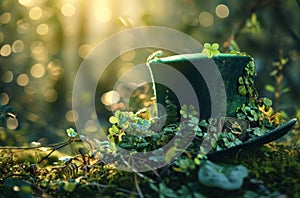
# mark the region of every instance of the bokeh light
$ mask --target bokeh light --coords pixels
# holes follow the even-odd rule
[[[12,50],[14,53],[18,53],[22,52],[24,48],[24,44],[22,40],[16,40],[12,45]]]
[[[36,93],[37,89],[33,86],[26,86],[24,89],[27,94],[31,95]]]
[[[68,110],[65,116],[67,121],[70,122],[76,122],[78,120],[79,116],[78,112],[73,110],[69,110],[69,112]]]
[[[64,16],[68,17],[72,17],[75,13],[76,12],[76,8],[73,4],[69,3],[64,3],[66,4],[63,4],[61,8],[61,12]]]
[[[105,93],[104,93],[101,98],[101,101],[104,105],[109,106],[110,106],[118,102],[119,102],[120,98],[120,96],[118,92],[114,91],[110,91]]]
[[[17,23],[17,31],[19,34],[23,34],[27,33],[30,29],[30,25],[28,21],[24,19],[20,20],[18,20]]]
[[[94,7],[93,14],[94,18],[99,22],[104,23],[110,21],[112,17],[112,13],[111,9],[104,5],[100,2],[99,5]]]
[[[46,46],[45,46],[43,42],[39,41],[34,42],[31,46],[31,57],[36,60],[39,61],[43,61],[47,59],[48,57],[48,50]]]
[[[7,93],[3,92],[2,94],[1,92],[0,103],[2,105],[7,105],[8,104],[10,99]]]
[[[129,71],[127,70],[131,68],[135,66],[134,65],[132,62],[124,62],[126,63],[122,63],[122,67],[118,70],[118,73],[117,74],[119,79],[125,72]]]
[[[220,4],[216,7],[215,12],[218,17],[223,19],[224,18],[228,17],[229,15],[229,8],[224,4]]]
[[[10,55],[12,50],[10,45],[8,44],[6,44],[2,46],[0,51],[0,55],[6,57]]]
[[[7,71],[3,73],[2,77],[2,81],[6,83],[8,83],[12,82],[14,75],[12,71]]]
[[[29,78],[27,74],[20,74],[17,78],[17,84],[20,86],[26,86],[29,82]]]
[[[43,14],[43,10],[39,7],[34,7],[30,9],[29,13],[29,17],[33,20],[39,20],[42,16]]]
[[[61,74],[61,70],[62,70],[60,61],[56,60],[49,62],[49,64],[47,66],[47,70],[53,79],[57,79],[60,74]]]
[[[124,48],[120,50],[122,51],[120,52],[121,58],[122,60],[130,62],[131,61],[135,58],[136,55],[135,50],[131,49],[127,47]]]
[[[92,132],[97,131],[98,127],[97,129],[97,125],[96,121],[92,120],[88,120],[85,124],[85,128],[88,132]]]
[[[36,32],[40,35],[46,35],[48,33],[49,29],[48,25],[43,23],[43,24],[38,25],[37,29],[36,27]]]
[[[33,122],[37,122],[39,120],[39,116],[34,113],[30,112],[27,112],[25,115],[25,117],[29,120]]]
[[[30,7],[34,5],[34,1],[30,0],[19,0],[19,3],[24,6],[26,7]]]
[[[13,118],[9,117],[6,122],[6,124],[7,128],[11,130],[15,130],[18,126],[19,124],[17,119],[15,118]]]
[[[13,186],[13,191],[17,192],[21,190],[22,189],[18,186]]]
[[[202,26],[207,27],[208,27],[212,26],[214,22],[214,18],[212,14],[208,12],[201,12],[199,15],[199,22]]]
[[[58,97],[58,94],[56,90],[54,89],[47,89],[43,94],[45,99],[47,102],[52,103],[56,101]]]
[[[79,47],[78,52],[79,56],[84,59],[89,54],[93,48],[91,45],[87,44],[83,44]]]
[[[30,71],[32,76],[35,78],[39,78],[43,77],[45,73],[45,69],[44,65],[37,63],[39,64],[36,64],[31,67],[31,71]]]
[[[0,17],[0,23],[5,24],[9,23],[11,19],[11,14],[8,12],[3,13]]]

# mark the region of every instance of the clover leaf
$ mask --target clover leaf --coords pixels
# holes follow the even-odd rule
[[[119,122],[119,119],[117,117],[113,116],[112,115],[109,119],[109,121],[111,124],[115,124]]]
[[[165,183],[159,183],[157,187],[155,184],[151,183],[150,182],[150,187],[155,191],[157,192],[160,198],[171,197],[178,197],[174,191],[174,190],[168,187],[167,187]]]
[[[72,128],[68,128],[67,130],[66,128],[66,132],[68,136],[68,137],[73,138],[77,137],[78,135],[78,133]]]
[[[192,105],[186,106],[188,105],[184,105],[181,107],[180,114],[185,118],[191,118],[197,115],[197,111],[196,111],[194,106]]]
[[[195,182],[190,182],[185,185],[181,186],[181,187],[177,192],[179,195],[179,197],[192,198],[204,198],[207,197],[203,195],[196,191],[197,187],[198,189],[198,184]]]
[[[198,174],[198,178],[200,183],[206,186],[213,187],[217,187],[226,190],[234,190],[238,189],[242,186],[244,177],[245,177],[249,174],[245,166],[240,165],[234,166],[236,165],[222,166],[218,165],[208,160],[200,167]]]
[[[202,54],[208,57],[209,58],[211,58],[213,56],[217,56],[219,53],[220,55],[220,53],[219,49],[218,51],[219,45],[218,43],[213,43],[212,45],[208,43],[206,43],[205,42],[204,47],[202,51]]]

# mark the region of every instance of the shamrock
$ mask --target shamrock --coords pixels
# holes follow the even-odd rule
[[[205,42],[204,47],[202,51],[202,54],[208,57],[209,58],[211,58],[213,56],[217,56],[219,53],[220,55],[220,53],[219,49],[218,51],[219,45],[218,43],[213,43],[212,45],[208,43],[206,43]]]
[[[181,107],[180,114],[185,118],[191,118],[197,115],[197,113],[194,106],[192,105],[186,106],[188,105],[184,105]]]

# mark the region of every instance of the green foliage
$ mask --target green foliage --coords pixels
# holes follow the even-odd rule
[[[199,125],[199,120],[195,117],[191,117],[193,118],[189,119],[188,124],[189,128],[190,126],[191,128],[195,133],[196,136],[201,137],[204,135],[202,130]]]
[[[200,182],[204,185],[211,187],[217,187],[226,190],[234,190],[238,189],[242,186],[243,182],[243,180],[248,174],[247,168],[241,165],[235,166],[224,165],[222,166],[215,164],[210,161],[207,160],[200,168],[198,174],[198,178]]]
[[[75,190],[77,183],[75,182],[67,182],[64,186],[64,190],[67,192],[73,192]]]
[[[233,147],[243,143],[247,139],[263,135],[271,129],[273,129],[281,124],[282,120],[276,114],[270,113],[272,104],[272,100],[265,98],[257,100],[251,99],[247,104],[243,104],[237,111],[237,121],[231,123],[230,130],[226,128],[219,128],[224,125],[223,121],[211,118],[207,120],[200,120],[196,117],[197,113],[192,105],[183,105],[180,111],[180,113],[184,119],[180,125],[169,125],[165,126],[159,131],[155,131],[154,128],[161,124],[161,120],[148,118],[146,119],[140,117],[137,113],[116,111],[114,116],[109,119],[112,125],[109,129],[108,139],[116,145],[133,152],[138,151],[150,151],[158,149],[167,144],[176,134],[180,136],[188,131],[194,132],[195,138],[190,145],[186,151],[190,154],[198,157],[188,158],[176,161],[177,171],[190,174],[189,169],[193,170],[195,165],[199,165],[201,159],[207,151],[201,146],[203,141],[210,142],[212,150],[217,151],[227,148]],[[165,161],[169,162],[178,151],[176,145],[167,151],[159,150],[156,153],[148,159],[157,162]],[[241,126],[242,123],[238,119],[249,121],[251,126]],[[164,160],[159,152],[167,152]]]
[[[113,136],[118,136],[119,140],[122,140],[122,135],[127,134],[145,136],[149,136],[153,134],[153,132],[150,125],[156,122],[156,120],[152,120],[152,121],[145,119],[144,119],[138,115],[138,113],[134,114],[133,112],[122,112],[118,109],[115,113],[115,115],[110,117],[109,120],[112,125],[113,123],[113,127],[109,129],[110,135]],[[117,129],[122,129],[121,131]]]
[[[71,138],[78,138],[79,136],[77,132],[72,128],[67,128],[69,129],[66,129],[67,136]]]
[[[153,151],[154,155],[149,157],[149,160],[156,162],[163,162],[165,161],[165,157],[163,156],[163,152],[164,152],[162,148],[158,148],[160,149],[155,149],[157,150]]]
[[[232,50],[228,53],[231,54],[242,56],[249,56],[246,52],[242,52],[238,50]]]
[[[246,192],[243,197],[244,198],[277,198],[282,196],[284,197],[286,196],[279,194],[281,193],[275,192],[271,193],[270,191],[268,194],[268,192],[262,195],[262,194],[258,192],[259,193],[251,191],[246,191]]]
[[[300,146],[300,109],[297,109],[296,113],[296,117],[298,121],[296,124],[296,125],[291,131],[288,137],[287,135],[285,141],[288,145],[295,145]]]
[[[44,157],[38,163],[33,165],[26,163],[19,166],[14,170],[16,174],[27,175],[25,176],[43,174],[45,177],[37,182],[38,187],[54,196],[61,195],[68,195],[77,194],[83,191],[94,195],[95,191],[91,186],[100,185],[94,183],[95,178],[104,182],[109,181],[105,188],[112,189],[108,191],[96,188],[98,195],[109,194],[115,191],[123,196],[130,191],[119,187],[124,185],[119,183],[120,177],[125,174],[118,171],[108,165],[100,166],[98,164],[101,160],[112,156],[118,148],[117,145],[125,149],[131,150],[133,155],[138,151],[149,151],[154,150],[154,155],[149,157],[149,160],[155,162],[172,162],[169,167],[172,172],[178,174],[184,174],[185,176],[194,177],[194,182],[184,183],[177,188],[173,188],[169,181],[164,179],[156,184],[152,183],[148,189],[148,193],[154,191],[161,197],[179,197],[185,195],[192,197],[201,197],[206,196],[202,192],[192,188],[201,185],[215,187],[226,190],[240,189],[247,171],[239,166],[233,166],[217,165],[207,161],[205,154],[208,153],[202,145],[204,139],[211,144],[213,150],[220,150],[241,144],[242,142],[236,134],[237,130],[225,130],[225,128],[220,128],[221,124],[225,120],[219,120],[211,118],[207,120],[200,120],[196,117],[198,114],[192,105],[183,105],[180,112],[184,120],[179,124],[171,124],[164,126],[163,120],[158,118],[152,120],[148,115],[146,110],[143,114],[123,111],[116,111],[114,115],[109,118],[111,125],[108,136],[110,142],[106,141],[94,141],[99,145],[99,149],[86,152],[79,148],[80,155],[72,157],[67,155],[64,155],[57,158],[57,165],[49,169],[40,167],[39,163],[44,162],[56,150],[70,144],[75,144],[80,138],[85,139],[85,137],[81,136],[72,128],[66,129],[66,133],[68,140],[60,144],[56,144],[54,148]],[[273,114],[270,113],[272,109],[272,100],[265,98],[255,100],[248,100],[253,102],[242,106],[238,112],[243,118],[259,125],[260,126],[245,129],[250,138],[262,135],[266,132],[268,128],[277,126]],[[181,143],[180,138],[175,141],[175,145],[167,150],[162,147],[168,143],[176,134],[181,137],[190,132],[194,132],[195,138],[181,156],[178,157],[172,163],[173,158],[181,150],[177,148]],[[5,163],[12,165],[17,163],[18,159],[15,157],[11,157],[12,153],[7,152],[2,154],[1,166],[6,167]],[[111,185],[114,177],[119,178],[114,182],[118,182],[118,187]],[[235,121],[231,127],[235,128],[239,128],[239,122]],[[42,146],[39,143],[32,148],[37,149]],[[3,168],[4,173],[11,172],[8,168]],[[151,180],[149,177],[143,176],[145,182]],[[11,181],[4,178],[10,176],[4,174],[2,179]],[[267,125],[266,119],[272,124],[272,126]],[[30,188],[28,192],[32,193],[34,189]],[[197,171],[199,178],[199,183],[197,183]],[[4,186],[6,192],[10,187]],[[23,189],[29,189],[26,185]],[[266,153],[265,156],[271,156]]]
[[[150,187],[155,191],[158,193],[159,198],[160,198],[171,197],[169,198],[175,197],[173,198],[177,197],[177,196],[173,189],[167,187],[165,183],[161,182],[158,186],[154,185],[155,184],[150,183]]]
[[[240,95],[244,95],[249,97],[250,98],[255,98],[257,95],[257,91],[254,84],[254,78],[256,75],[256,69],[254,60],[251,56],[244,54],[250,58],[250,60],[245,67],[243,76],[239,77],[238,80],[238,84],[239,84],[238,88],[238,92]],[[232,53],[234,53],[233,51]]]
[[[197,166],[197,165],[193,159],[189,157],[184,157],[184,156],[175,161],[174,165],[179,166],[176,169],[176,171],[180,172],[184,172],[186,175],[190,175],[192,172]]]
[[[175,134],[178,129],[178,125],[170,125],[162,129],[165,120],[164,118],[156,119],[145,118],[140,117],[139,113],[127,112],[116,111],[114,115],[108,118],[112,125],[109,129],[108,139],[114,143],[122,148],[129,150],[138,151],[149,151],[157,149],[166,144],[173,138]],[[151,159],[155,161],[154,156]]]
[[[273,61],[273,65],[274,69],[270,72],[270,76],[275,79],[275,86],[268,84],[265,87],[266,90],[272,93],[273,93],[275,100],[275,110],[278,111],[279,111],[280,101],[281,96],[284,94],[289,92],[290,90],[290,88],[288,87],[284,87],[283,84],[283,77],[284,79],[283,71],[286,67],[289,61],[289,59],[284,57],[283,54],[282,50],[280,50],[279,56],[279,60],[274,62]]]
[[[247,167],[249,171],[249,178],[255,178],[261,182],[265,183],[260,189],[261,184],[257,186],[255,192],[268,197],[272,197],[273,192],[279,192],[287,195],[287,197],[298,197],[300,190],[300,165],[299,161],[300,157],[299,148],[294,146],[292,147],[282,143],[281,144],[277,144],[273,142],[264,146],[260,149],[246,155],[241,155],[233,161],[241,163]]]
[[[248,167],[249,175],[242,187],[233,192],[223,191],[218,188],[204,188],[198,181],[196,172],[204,161],[202,141],[206,137],[207,131],[221,132],[221,136],[211,137],[225,148],[236,140],[231,133],[227,134],[216,126],[213,120],[198,120],[195,116],[184,113],[186,117],[184,123],[180,126],[175,125],[162,127],[160,122],[147,119],[126,121],[129,127],[116,117],[111,119],[112,126],[111,133],[115,142],[122,142],[134,151],[138,149],[150,150],[165,145],[173,136],[175,132],[182,133],[190,129],[197,135],[185,153],[176,161],[168,167],[165,176],[159,170],[148,173],[132,173],[122,172],[109,165],[104,165],[101,161],[101,155],[98,159],[99,150],[84,154],[79,150],[63,158],[55,157],[53,161],[48,160],[51,154],[56,155],[59,149],[65,146],[73,147],[79,137],[76,131],[70,129],[66,131],[68,141],[47,147],[41,147],[41,143],[32,144],[33,148],[26,149],[6,148],[0,150],[0,197],[139,197],[152,197],[155,192],[162,197],[202,197],[202,194],[211,197],[299,197],[300,188],[299,147],[293,148],[283,145],[276,145],[265,147],[263,151],[253,150],[254,154],[249,156],[244,153],[238,155],[243,157],[228,162],[237,164],[241,163]],[[69,110],[61,100],[56,101],[55,108],[51,108],[54,103],[38,98],[40,89],[34,85],[40,85],[45,88],[45,93],[49,90],[65,94],[64,75],[71,73],[67,58],[62,57],[64,53],[61,49],[62,45],[69,37],[73,38],[76,32],[64,34],[63,27],[65,16],[55,14],[58,9],[56,2],[49,1],[30,5],[24,2],[15,4],[8,1],[1,1],[2,15],[1,41],[9,47],[11,54],[2,59],[1,89],[5,90],[9,96],[9,101],[16,104],[18,112],[26,112],[23,117],[28,119],[33,114],[39,115],[39,119],[32,124],[32,120],[25,122],[23,126],[30,126],[29,137],[26,130],[9,133],[17,138],[14,142],[6,141],[7,144],[12,144],[26,142],[28,137],[38,139],[45,134],[46,129],[65,124],[62,112]],[[297,16],[298,12],[297,1],[269,1],[259,2],[247,1],[242,4],[227,4],[233,24],[223,23],[217,23],[209,28],[200,28],[198,7],[209,6],[207,10],[214,10],[216,3],[210,4],[205,1],[179,1],[170,7],[179,6],[183,13],[182,21],[178,20],[176,26],[193,34],[195,38],[211,37],[215,35],[223,39],[218,32],[221,28],[225,32],[233,32],[230,44],[233,49],[239,50],[236,40],[241,41],[241,48],[251,49],[261,57],[263,62],[274,56],[282,46],[287,49],[286,53],[293,64],[297,65],[297,57],[299,53],[299,37],[296,32],[298,23]],[[259,136],[282,123],[279,114],[273,113],[268,100],[259,102],[255,101],[253,106],[246,103],[239,112],[241,116],[250,121],[252,127],[246,130],[250,135]],[[30,70],[36,63],[41,63],[48,70],[42,78],[29,78],[29,85],[20,87],[15,81],[22,72],[30,77]],[[251,80],[247,79],[247,71],[252,75],[252,71],[250,66],[240,80],[238,91],[243,95],[255,97],[255,90],[251,90]],[[0,138],[8,134],[5,128],[7,118],[15,118],[15,113],[6,107],[0,106]],[[28,14],[31,8],[37,6],[42,9],[44,15],[38,20],[32,20]],[[287,63],[287,57],[274,64],[275,68],[270,75],[280,82],[279,68]],[[267,85],[267,89],[272,92],[277,100],[277,93],[283,94],[289,92],[289,87],[280,89],[276,81],[276,85]],[[20,153],[33,153],[40,154],[42,149],[46,149],[52,153],[39,161],[35,155],[31,155],[27,158],[20,157]],[[211,57],[218,54],[218,47],[213,44],[204,49],[207,56]],[[158,21],[152,13],[146,13],[142,20],[149,25]],[[151,160],[155,161],[166,160],[162,148],[157,150]],[[46,25],[52,31],[45,35],[40,35],[36,28],[40,24]],[[299,143],[299,124],[292,130],[293,138],[293,143]],[[150,188],[148,184],[149,178],[147,174],[159,177],[158,182],[152,183],[157,188]],[[102,149],[112,149],[112,142],[98,142]],[[299,70],[294,69],[284,71],[289,80]],[[163,53],[159,51],[149,56],[147,62],[160,57]],[[89,12],[79,12],[84,25],[89,18],[85,15]],[[134,137],[135,129],[138,136],[147,131],[154,131],[154,134],[138,137]],[[86,39],[85,31],[81,31],[80,41],[75,43],[83,43]],[[6,70],[13,74],[13,80],[8,83]],[[263,27],[258,21],[261,12],[265,20]],[[234,14],[236,10],[242,10],[245,16]],[[291,88],[296,91],[297,83],[291,83]],[[72,60],[81,60],[76,52]],[[173,171],[175,166],[179,166],[182,172]],[[56,139],[57,135],[51,134],[50,142]],[[41,82],[52,80],[46,87]],[[133,179],[136,175],[140,176],[138,183]],[[168,12],[159,14],[162,20]],[[45,108],[35,108],[41,102]],[[253,35],[261,31],[265,33],[260,36]],[[172,153],[178,148],[174,147],[167,152]],[[137,192],[137,185],[141,186],[141,192]],[[60,95],[57,98],[68,98],[68,96]],[[261,71],[265,71],[266,65],[262,65]],[[243,35],[242,32],[253,33],[250,35]],[[253,182],[251,178],[257,178],[258,182]],[[80,24],[77,29],[84,30]],[[74,49],[68,45],[65,49]],[[39,136],[33,136],[36,130]],[[71,100],[66,100],[68,107]],[[109,77],[110,83],[115,81]],[[223,136],[229,136],[224,141]],[[288,15],[283,12],[289,10]],[[273,37],[274,32],[279,35]],[[45,109],[54,109],[46,112]],[[184,21],[184,26],[180,25]]]
[[[168,197],[200,197],[223,196],[226,194],[230,196],[246,197],[259,195],[262,197],[274,197],[281,195],[278,191],[282,193],[287,193],[290,197],[299,190],[299,170],[300,165],[298,160],[299,156],[299,152],[295,148],[291,149],[275,144],[264,147],[264,150],[258,151],[250,155],[240,155],[240,158],[225,162],[228,164],[217,164],[204,160],[200,166],[192,163],[191,156],[180,157],[182,166],[189,168],[193,166],[195,167],[188,176],[174,174],[174,171],[164,176],[162,175],[159,181],[154,183],[152,182],[148,183],[149,179],[146,175],[142,175],[140,182],[142,192],[145,197],[153,196]],[[57,197],[73,196],[77,197],[86,196],[109,196],[109,197],[118,195],[120,197],[137,196],[136,189],[132,188],[135,182],[131,179],[134,173],[121,172],[108,165],[103,165],[97,162],[96,163],[88,164],[82,160],[82,156],[72,157],[78,162],[76,174],[74,168],[69,168],[72,163],[66,164],[64,163],[50,166],[43,168],[36,164],[33,166],[29,162],[19,163],[18,157],[13,152],[5,151],[1,151],[0,156],[1,160],[0,189],[2,195],[9,197],[30,197],[32,194]],[[245,178],[246,170],[238,165],[228,165],[231,163],[241,163],[247,166],[249,176]],[[241,185],[240,182],[244,185],[239,188],[235,186]],[[70,172],[68,177],[66,172]],[[233,188],[238,190],[231,191]],[[202,176],[199,179],[198,174]],[[255,180],[251,178],[259,178]]]
[[[207,120],[208,121],[204,120],[198,121],[198,124],[196,129],[192,127],[193,128],[195,132],[196,138],[192,143],[190,148],[189,146],[188,151],[189,151],[194,154],[197,155],[201,158],[202,153],[206,153],[205,149],[202,146],[203,141],[209,142],[212,150],[217,151],[221,150],[225,148],[229,148],[237,145],[242,144],[242,142],[239,138],[234,132],[235,131],[227,131],[224,127],[220,128],[224,124],[222,119],[219,120],[211,118]],[[190,151],[189,148],[191,149]]]
[[[230,39],[229,46],[228,47],[230,51],[233,51],[240,52],[240,48],[238,44],[234,39]]]
[[[272,104],[272,100],[271,100],[267,98],[262,98],[258,99],[249,99],[249,101],[245,104],[244,104],[236,110],[237,114],[237,118],[250,121],[250,126],[254,129],[248,129],[249,133],[251,131],[252,135],[263,134],[263,133],[269,131],[267,130],[273,129],[279,126],[283,123],[284,123],[284,120],[280,113],[277,112],[277,113],[273,111]]]
[[[198,114],[197,113],[192,105],[184,105],[180,111],[185,120],[180,126],[176,124],[171,124],[164,126],[165,117],[158,118],[154,119],[150,118],[145,118],[140,117],[138,113],[116,111],[114,116],[111,116],[109,119],[112,125],[109,129],[108,139],[124,149],[142,151],[149,151],[157,149],[165,145],[173,138],[175,134],[179,134],[186,130],[191,130],[199,137],[203,136],[202,130],[199,125],[199,120],[194,116]]]
[[[256,13],[252,13],[251,17],[247,20],[244,28],[242,31],[246,33],[250,33],[255,34],[261,31],[261,26],[259,21],[258,21]]]
[[[267,133],[269,131],[265,128],[256,127],[252,128],[247,129],[247,132],[250,137],[256,137],[261,136]]]
[[[185,184],[187,185],[182,185],[180,189],[177,191],[178,197],[195,198],[203,198],[207,197],[196,191],[196,189],[200,186],[196,183],[189,182],[189,183]]]
[[[237,118],[250,121],[250,122],[253,125],[257,124],[262,113],[259,110],[255,100],[254,99],[250,99],[246,104],[242,104],[242,106],[238,108],[237,109]],[[256,124],[253,124],[254,123]]]
[[[271,85],[265,85],[265,90],[266,90],[273,93],[274,91],[275,93],[275,87]]]
[[[251,179],[262,175],[266,182],[269,175],[264,175],[274,171],[273,164],[263,167],[254,163],[255,157],[250,164],[247,157],[243,160],[231,161],[221,165],[210,162],[205,157],[205,151],[201,144],[204,138],[208,138],[207,131],[214,132],[209,142],[215,142],[215,150],[227,148],[241,143],[239,139],[232,133],[224,131],[219,127],[221,120],[211,119],[199,121],[195,115],[193,106],[187,107],[181,110],[182,115],[188,115],[180,125],[167,125],[161,131],[153,133],[151,136],[141,137],[141,133],[137,129],[137,136],[132,133],[125,133],[132,123],[144,125],[150,130],[155,122],[151,118],[143,119],[138,113],[124,112],[117,112],[110,119],[115,136],[124,131],[121,140],[117,137],[113,140],[120,145],[125,142],[133,152],[138,151],[141,147],[137,145],[145,140],[146,145],[142,147],[148,149],[156,149],[153,156],[149,157],[149,161],[160,162],[170,161],[172,155],[178,151],[177,145],[181,142],[175,140],[175,146],[166,151],[161,146],[169,142],[176,132],[180,136],[189,130],[195,132],[195,138],[187,149],[167,167],[163,168],[165,173],[160,175],[157,183],[152,180],[153,175],[157,175],[156,171],[146,175],[139,173],[140,177],[139,184],[133,181],[133,175],[138,173],[131,173],[119,171],[109,164],[105,165],[100,162],[104,155],[97,156],[101,149],[113,149],[110,142],[99,142],[100,150],[85,152],[79,147],[79,155],[73,156],[64,155],[58,158],[55,164],[44,168],[39,164],[32,164],[28,161],[21,163],[19,158],[9,150],[0,151],[0,181],[0,190],[7,196],[15,196],[28,197],[32,194],[42,193],[46,195],[57,197],[64,196],[115,196],[124,197],[141,195],[141,192],[146,197],[155,195],[161,197],[204,197],[213,195],[220,196],[225,194],[250,196],[264,193],[264,195],[273,196],[281,194],[267,190],[253,190],[249,184],[254,185]],[[299,163],[295,152],[284,154],[287,167],[298,175]],[[65,131],[68,138],[67,143],[57,145],[75,144],[79,134],[74,129],[70,128]],[[272,103],[269,99],[264,98],[257,101],[258,109],[270,110]],[[270,160],[275,161],[277,152],[270,148],[263,151],[263,156]],[[292,185],[292,189],[297,189],[298,180],[289,177],[287,181]],[[253,129],[254,135],[260,135],[259,126]],[[241,163],[248,167],[248,171],[243,165],[227,165],[233,163]],[[132,188],[140,184],[142,191],[138,192],[137,188]],[[279,186],[267,186],[274,190]],[[251,178],[246,178],[249,171]],[[33,147],[33,149],[38,149],[40,145]],[[213,188],[213,192],[205,187]],[[286,169],[280,168],[281,173]]]
[[[167,117],[166,120],[165,125],[169,125],[171,124],[178,123],[179,119],[178,114],[178,109],[176,105],[171,102],[168,98],[168,96],[166,96],[166,101],[165,99],[166,107],[165,105]]]
[[[217,49],[219,49],[219,45],[218,43],[208,44],[210,43],[206,43],[205,42],[204,47],[202,51],[202,54],[208,57],[209,58],[213,57],[211,56],[216,56],[220,54],[220,51]]]
[[[49,197],[64,197],[68,196],[77,197],[90,196],[95,197],[112,196],[117,194],[121,197],[128,197],[129,194],[133,195],[137,193],[131,192],[130,185],[132,182],[130,173],[123,173],[119,172],[109,165],[104,165],[98,164],[98,161],[93,161],[89,155],[78,155],[73,157],[68,161],[62,163],[57,161],[56,163],[43,167],[38,164],[31,164],[27,161],[20,163],[21,159],[15,154],[18,153],[7,150],[0,150],[0,163],[1,167],[0,174],[0,197],[31,197],[34,195],[38,197],[46,196]],[[119,180],[115,180],[116,175],[118,175]]]
[[[181,107],[180,114],[185,118],[192,118],[198,114],[196,111],[194,106],[192,105],[186,106],[188,105],[184,105]]]
[[[221,150],[223,150],[225,148],[229,148],[237,145],[242,144],[242,141],[231,133],[223,132],[215,134],[214,133],[215,140],[216,141],[214,141],[216,145],[213,147],[215,147],[214,149],[218,151]]]

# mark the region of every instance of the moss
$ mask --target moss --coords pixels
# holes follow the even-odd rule
[[[134,177],[137,177],[141,189],[145,197],[150,197],[154,193],[149,186],[150,177],[157,182],[164,181],[170,189],[177,190],[188,183],[192,183],[197,186],[197,191],[210,197],[221,197],[225,194],[231,197],[241,197],[248,191],[258,192],[257,186],[254,188],[252,180],[262,181],[264,187],[271,192],[278,192],[289,197],[299,197],[300,187],[300,151],[298,147],[292,147],[285,144],[276,144],[273,142],[262,147],[262,148],[249,153],[239,153],[235,156],[229,156],[223,161],[217,163],[234,164],[241,164],[248,168],[249,175],[244,181],[242,188],[234,191],[227,191],[216,188],[202,186],[197,180],[197,168],[188,176],[183,173],[177,172],[167,167],[163,169],[168,173],[164,174],[159,170],[160,177],[152,173],[141,173],[145,177],[134,176],[134,173],[118,171],[118,170],[113,171],[98,163],[92,166],[83,165],[78,167],[78,174],[73,178],[68,179],[57,175],[53,177],[55,173],[53,166],[47,168],[38,167],[37,171],[31,172],[27,172],[31,162],[21,163],[13,153],[8,151],[1,151],[1,181],[9,184],[21,180],[25,180],[30,182],[34,177],[36,181],[36,186],[31,187],[33,193],[37,187],[42,189],[46,193],[50,195],[57,196],[75,195],[80,196],[86,195],[111,196],[118,194],[119,198],[129,196],[136,197],[138,196],[135,185]],[[68,183],[76,182],[76,187],[73,192],[66,192],[64,186]],[[0,191],[8,187],[2,184],[0,186]],[[12,181],[8,180],[10,178],[16,178]],[[13,174],[15,177],[8,177]],[[88,172],[85,168],[89,168]]]
[[[287,197],[294,197],[296,192],[300,192],[300,151],[298,147],[294,147],[288,146],[284,144],[279,144],[271,143],[264,146],[260,149],[254,152],[246,154],[239,154],[233,161],[238,164],[242,164],[248,168],[249,172],[248,180],[255,178],[262,181],[271,192],[275,192],[276,191],[289,196]]]

